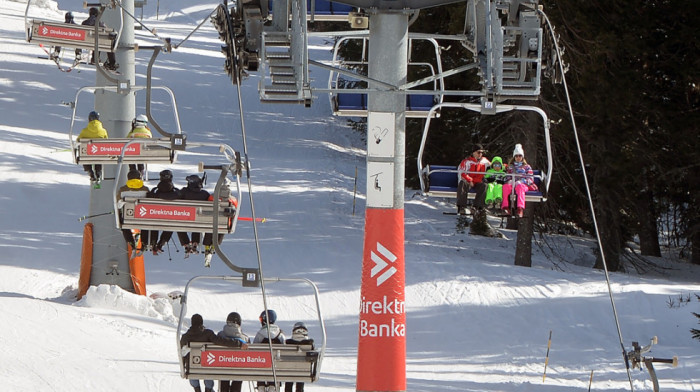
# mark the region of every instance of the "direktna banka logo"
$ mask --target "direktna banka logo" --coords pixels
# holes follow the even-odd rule
[[[397,269],[393,266],[389,266],[389,263],[393,263],[398,257],[384,247],[381,243],[377,242],[377,251],[380,255],[371,250],[371,259],[375,264],[370,273],[370,276],[374,278],[378,274],[383,271],[377,278],[377,287],[384,283],[388,279],[396,273]]]

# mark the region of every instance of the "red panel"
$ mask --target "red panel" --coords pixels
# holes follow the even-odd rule
[[[134,218],[137,219],[160,219],[178,221],[196,221],[196,207],[190,206],[180,206],[164,205],[143,203],[135,205]]]
[[[92,142],[87,144],[87,155],[92,156],[104,156],[121,155],[122,149],[126,143],[110,143]],[[125,155],[140,155],[140,151],[141,143],[135,143],[128,146]]]
[[[65,27],[59,27],[42,25],[38,29],[37,34],[40,36],[55,38],[68,39],[78,41],[85,41],[86,37],[86,33],[84,30],[76,29]]]
[[[406,344],[404,241],[404,209],[382,209],[366,208],[366,215],[362,274],[357,383],[357,391],[406,391],[406,372],[405,368]]]
[[[272,362],[270,352],[238,351],[216,350],[207,350],[201,352],[201,367],[208,367],[243,368],[271,368]]]

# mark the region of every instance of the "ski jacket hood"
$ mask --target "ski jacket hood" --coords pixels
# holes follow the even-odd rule
[[[497,156],[493,158],[491,162],[491,169],[494,171],[498,171],[493,167],[497,164],[500,164],[501,168],[500,171],[503,171],[504,169],[503,161],[501,157]]]
[[[152,192],[150,192],[148,197],[165,199],[168,200],[172,200],[180,198],[180,191],[173,185],[172,181],[168,180],[166,181],[160,181],[157,186]]]
[[[205,190],[201,189],[197,190],[194,190],[188,187],[186,187],[181,190],[181,198],[188,200],[208,200],[210,196],[209,192]]]
[[[152,138],[152,134],[149,128],[144,126],[140,126],[142,127],[136,127],[130,131],[128,135],[127,134],[127,138]]]
[[[269,324],[270,334],[270,338],[274,340],[275,339],[280,339],[278,340],[284,344],[286,339],[284,335],[282,330],[278,326],[274,324]],[[257,333],[254,339],[254,343],[263,343],[268,337],[268,331],[266,326],[263,326]]]
[[[80,133],[77,139],[78,141],[82,139],[108,138],[108,134],[99,120],[91,120],[88,124]]]
[[[126,182],[126,186],[131,189],[136,190],[144,190],[143,187],[146,191],[150,190],[148,188],[144,186],[143,181],[140,179],[131,179]]]
[[[223,330],[218,333],[219,337],[230,339],[242,339],[246,343],[250,343],[250,337],[241,331],[241,327],[235,324],[231,324],[227,323],[223,328]]]

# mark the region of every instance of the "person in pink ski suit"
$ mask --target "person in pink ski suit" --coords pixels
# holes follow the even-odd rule
[[[531,167],[524,158],[524,151],[521,144],[516,144],[513,153],[513,157],[508,164],[506,172],[509,174],[515,174],[519,176],[509,176],[508,181],[503,186],[503,194],[501,208],[506,215],[510,213],[509,201],[509,197],[515,185],[515,193],[517,197],[517,208],[516,213],[518,217],[522,217],[525,207],[525,193],[529,190],[537,190],[537,186],[534,182],[533,171]]]

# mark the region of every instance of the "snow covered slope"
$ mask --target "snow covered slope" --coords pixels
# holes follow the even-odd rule
[[[216,257],[210,269],[204,269],[202,256],[186,258],[172,246],[161,256],[146,255],[147,297],[139,297],[108,285],[94,287],[82,301],[76,301],[82,226],[78,218],[88,213],[89,180],[67,152],[71,110],[61,102],[73,101],[79,87],[95,84],[94,68],[83,66],[70,73],[60,73],[37,46],[24,42],[24,2],[0,0],[0,240],[0,344],[2,348],[0,376],[7,391],[189,391],[188,383],[180,378],[175,333],[179,308],[165,294],[182,289],[194,275],[222,275],[230,272]],[[515,232],[503,231],[508,239],[473,238],[456,227],[455,219],[440,212],[452,207],[439,200],[429,200],[406,190],[407,378],[409,391],[587,391],[590,372],[594,371],[592,390],[624,391],[629,389],[604,277],[600,271],[592,270],[594,244],[584,239],[555,239],[561,259],[534,247],[534,268],[513,267]],[[326,95],[319,94],[311,107],[260,104],[257,92],[257,76],[251,75],[242,87],[255,214],[268,220],[258,226],[264,276],[311,278],[319,287],[328,336],[322,379],[308,391],[354,391],[364,208],[365,142],[340,119],[332,117]],[[654,334],[660,337],[652,355],[664,358],[679,355],[680,367],[656,366],[663,391],[691,391],[700,389],[700,342],[691,340],[688,330],[698,325],[690,311],[700,312],[699,302],[669,308],[668,300],[700,293],[700,270],[667,260],[665,273],[641,275],[611,274],[626,349],[635,341],[646,343]],[[236,91],[224,73],[219,37],[208,22],[181,49],[160,56],[153,72],[156,83],[169,86],[177,97],[183,129],[191,141],[221,141],[243,150]],[[262,304],[259,292],[220,282],[196,284],[189,299],[188,314],[202,313],[209,328],[220,330],[229,311],[242,314],[246,333],[255,333]],[[215,1],[161,2],[157,20],[154,1],[144,8],[144,23],[179,43],[216,5]],[[305,321],[317,337],[319,330],[309,292],[293,285],[269,284],[269,306],[278,312],[281,327],[288,332],[296,321]],[[258,264],[251,222],[239,222],[237,231],[221,245],[232,261],[251,268]],[[65,10],[73,10],[78,23],[87,16],[76,1],[44,1],[32,9],[33,15],[62,21]],[[177,185],[196,170],[196,163],[212,158],[200,152],[187,152],[172,167]],[[311,42],[313,59],[329,58],[330,45],[319,39]],[[633,371],[635,391],[652,391],[647,372]],[[148,53],[136,53],[138,84],[144,84]],[[553,335],[546,381],[542,376],[549,332]],[[91,103],[82,96],[78,124],[83,124]],[[316,86],[324,86],[327,72],[311,68]],[[166,119],[165,97],[156,96],[155,110]],[[242,201],[244,217],[251,214],[247,188]],[[145,32],[139,32],[140,42],[155,43]],[[358,193],[353,192],[357,168]],[[166,167],[153,165],[152,174]]]

